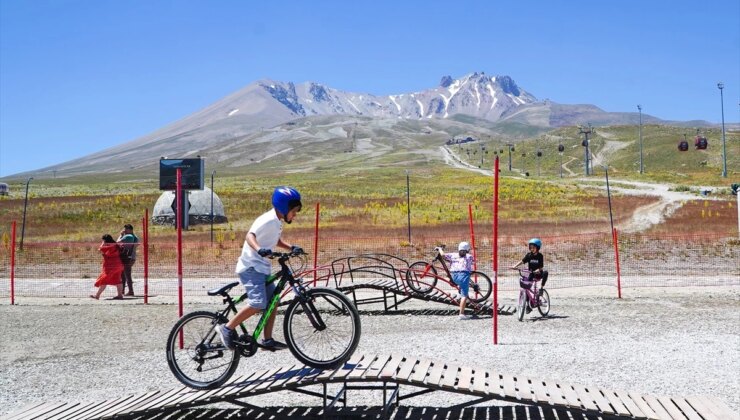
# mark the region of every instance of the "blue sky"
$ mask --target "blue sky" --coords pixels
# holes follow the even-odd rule
[[[658,1],[440,1],[222,1],[0,0],[0,176],[42,168],[133,140],[185,116],[261,78],[298,82],[317,81],[339,89],[383,95],[426,89],[436,86],[443,75],[459,76],[476,71],[509,76],[535,97],[563,103],[592,103],[608,111],[635,111],[639,103],[645,113],[664,119],[720,121],[720,97],[716,82],[724,81],[725,121],[740,122],[740,2],[736,0]]]

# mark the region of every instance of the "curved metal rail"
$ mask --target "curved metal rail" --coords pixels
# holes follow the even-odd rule
[[[409,269],[408,262],[395,256],[387,254],[362,254],[362,255],[347,257],[336,260],[331,263],[331,276],[334,281],[334,287],[341,291],[352,295],[355,305],[384,302],[385,310],[398,309],[399,305],[412,299],[436,302],[457,307],[461,301],[446,279],[440,276],[435,276],[438,280],[428,293],[419,293],[409,287],[406,281],[406,276]],[[492,302],[488,301],[478,303],[467,300],[466,305],[475,315],[493,315]],[[360,289],[372,289],[382,291],[382,297],[359,299],[354,292]],[[515,313],[516,307],[509,305],[499,305],[498,314],[510,315]],[[321,277],[328,285],[329,276]]]

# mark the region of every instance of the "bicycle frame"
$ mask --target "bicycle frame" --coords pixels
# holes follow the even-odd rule
[[[290,284],[297,298],[302,297],[304,288],[295,278],[291,269],[287,266],[286,262],[288,258],[287,254],[277,254],[281,256],[277,259],[281,266],[281,270],[268,276],[266,280],[266,284],[272,283],[279,278],[267,308],[263,311],[255,329],[251,335],[256,341],[260,336],[266,325],[270,317],[276,309],[279,304],[283,290],[286,284]],[[239,313],[236,304],[244,301],[247,297],[247,292],[235,299],[231,298],[227,292],[225,295],[224,301],[228,306],[222,311],[218,313],[221,318],[225,320],[228,313]],[[310,308],[303,307],[313,326],[319,330],[325,329],[325,325],[320,316],[309,302]],[[248,330],[243,322],[239,326],[244,335],[248,334]],[[301,305],[306,306],[305,302],[301,301]]]
[[[531,288],[523,288],[520,284],[520,289],[524,290],[531,308],[536,308],[539,304],[537,297],[538,297],[538,290],[537,285],[540,280],[536,278],[530,282],[529,276],[524,274],[530,272],[527,270],[519,270],[520,278],[520,282],[524,282],[531,283]]]
[[[436,260],[440,263],[446,275],[446,279],[440,276],[436,276],[437,278],[442,280],[446,282],[453,287],[459,290],[459,286],[453,281],[453,278],[445,260],[440,253],[437,252],[435,256],[427,266],[424,271],[422,276],[427,276],[429,269],[434,263]],[[476,293],[476,297],[478,296],[477,291],[473,289],[473,293]]]

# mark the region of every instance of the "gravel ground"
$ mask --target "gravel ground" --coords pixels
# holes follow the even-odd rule
[[[450,306],[424,302],[403,304],[401,313],[387,315],[377,306],[361,306],[363,335],[357,352],[372,354],[397,353],[480,367],[506,373],[658,395],[715,395],[740,412],[740,382],[737,374],[740,363],[740,287],[715,288],[676,288],[626,289],[622,300],[612,298],[614,288],[553,289],[550,318],[540,318],[535,311],[520,323],[512,316],[500,316],[499,345],[492,345],[492,325],[490,317],[460,322]],[[152,300],[155,304],[143,305],[140,298],[122,302],[67,299],[62,303],[48,299],[24,299],[23,305],[0,305],[0,414],[6,414],[38,401],[96,401],[128,394],[175,387],[179,385],[167,366],[164,349],[166,336],[176,320],[177,307],[163,298]],[[259,352],[252,359],[243,359],[237,373],[297,363],[287,350],[279,353]],[[264,406],[315,406],[321,402],[313,397],[286,392],[256,397],[249,402]],[[440,406],[469,399],[460,395],[433,393],[405,401],[403,405]],[[350,405],[380,405],[378,394],[356,391],[350,394]],[[187,305],[186,310],[215,308],[217,299]],[[513,291],[501,294],[502,303],[514,304]],[[282,337],[279,317],[275,337]]]

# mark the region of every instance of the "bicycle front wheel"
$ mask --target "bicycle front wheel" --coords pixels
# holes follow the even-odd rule
[[[519,321],[523,321],[524,315],[526,311],[527,298],[527,294],[525,290],[521,289],[520,291],[518,304],[517,309],[517,317]]]
[[[338,367],[350,358],[359,344],[361,329],[359,314],[356,308],[344,294],[333,289],[321,288],[315,288],[306,291],[303,297],[296,297],[287,308],[284,319],[284,335],[288,346],[292,354],[300,361],[311,367],[322,369],[333,369]]]
[[[550,301],[549,294],[546,289],[541,289],[541,293],[542,293],[539,297],[539,304],[538,309],[542,316],[546,316],[549,314],[550,308]]]
[[[470,278],[469,299],[474,302],[479,303],[486,301],[490,296],[492,289],[492,282],[488,276],[478,271],[473,271]]]
[[[407,285],[415,292],[421,294],[429,293],[433,289],[437,282],[437,271],[435,267],[424,261],[419,261],[410,265],[409,269],[406,274]]]
[[[215,313],[204,311],[197,311],[185,315],[174,325],[167,339],[167,359],[170,369],[176,378],[186,386],[198,389],[206,389],[218,387],[229,379],[238,366],[239,352],[224,347],[218,335],[216,328],[218,324],[219,316]],[[180,337],[182,333],[182,348]]]

